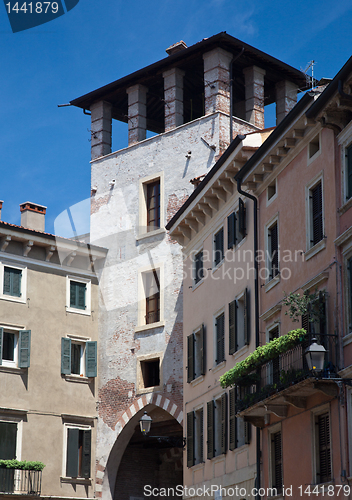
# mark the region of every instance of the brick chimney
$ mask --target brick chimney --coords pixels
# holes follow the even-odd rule
[[[30,229],[40,231],[45,231],[45,216],[47,207],[33,203],[29,202],[24,203],[20,204],[21,218],[21,226]]]
[[[1,213],[2,209],[3,201],[0,200],[0,222],[1,220]]]

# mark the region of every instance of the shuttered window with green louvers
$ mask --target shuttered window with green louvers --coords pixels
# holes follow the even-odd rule
[[[192,467],[195,463],[195,455],[194,451],[195,445],[194,441],[195,427],[195,416],[193,411],[187,413],[187,467]]]
[[[322,183],[320,182],[310,190],[311,212],[311,246],[313,246],[323,239],[323,214],[322,191]]]
[[[250,313],[249,290],[245,289],[243,295],[229,304],[229,354],[233,354],[238,350],[250,343],[250,322],[249,324]]]
[[[222,227],[215,235],[214,240],[214,265],[215,267],[221,263],[224,257],[224,231]]]
[[[216,364],[218,364],[225,360],[225,317],[224,312],[217,317],[215,322],[216,338],[216,361],[215,359]]]
[[[4,295],[7,295],[15,297],[21,297],[21,288],[22,274],[22,270],[4,266],[4,276],[3,291]]]
[[[82,309],[82,310],[86,309],[86,285],[85,283],[73,281],[71,279],[70,284],[70,306],[71,308]]]
[[[346,169],[346,181],[347,185],[346,194],[346,199],[350,199],[352,196],[352,144],[351,146],[347,148],[346,155],[346,164],[347,162]]]
[[[282,490],[283,481],[282,468],[282,438],[281,431],[275,433],[271,435],[272,447],[272,485],[277,491],[279,495]]]
[[[0,328],[0,365],[5,364],[9,366],[9,362],[16,367],[16,365],[20,368],[30,368],[30,356],[31,334],[31,330],[22,330],[18,332],[12,332],[4,331],[4,328]],[[18,344],[17,355],[16,354],[16,344]]]
[[[276,221],[269,229],[268,233],[269,247],[269,279],[273,279],[279,272],[279,254],[278,231],[278,225]]]
[[[77,363],[73,363],[73,358],[74,352],[72,348],[72,342],[70,338],[63,337],[61,340],[61,374],[66,375],[75,374],[80,375],[80,367],[74,368]],[[86,341],[85,344],[85,377],[97,377],[97,341]],[[81,344],[73,344],[78,345],[81,349]],[[84,345],[83,343],[82,349]]]
[[[67,428],[67,445],[66,468],[66,476],[75,478],[77,477],[86,478],[86,479],[90,478],[91,447],[91,429]]]

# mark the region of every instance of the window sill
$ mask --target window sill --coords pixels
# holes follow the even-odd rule
[[[204,278],[203,278],[195,284],[193,284],[192,289],[192,291],[194,291],[200,286],[204,283]]]
[[[197,462],[199,463],[195,464],[189,468],[192,469],[193,471],[202,470],[204,468],[205,462],[203,461],[201,462]]]
[[[352,207],[352,196],[349,200],[338,209],[339,214],[341,215],[343,214]]]
[[[226,360],[223,361],[212,368],[211,369],[213,373],[216,373],[222,369],[226,366]]]
[[[91,485],[92,483],[92,479],[90,478],[80,478],[64,477],[60,477],[60,482],[63,483],[81,484],[84,485]]]
[[[352,332],[350,332],[347,334],[342,338],[343,346],[345,346],[351,343],[352,341]]]
[[[3,295],[3,293],[0,297],[1,301],[2,300],[19,303],[24,304],[26,304],[26,299],[25,299],[21,297],[16,297],[8,295]]]
[[[144,239],[162,234],[166,234],[166,232],[165,228],[160,228],[153,231],[140,233],[136,238],[137,241]]]
[[[305,261],[307,261],[315,255],[326,247],[326,240],[325,236],[322,240],[305,252],[304,257],[305,257]]]
[[[278,274],[268,282],[265,284],[264,288],[265,292],[267,292],[277,285],[281,280],[280,273]]]
[[[162,386],[160,385],[158,386],[154,386],[146,388],[140,388],[136,391],[136,395],[150,393],[159,392],[162,390]]]
[[[64,375],[65,379],[70,382],[81,383],[88,384],[91,382],[91,378],[89,378],[84,376],[69,374]]]
[[[236,360],[242,356],[246,353],[248,352],[249,346],[247,345],[245,345],[233,353],[232,354],[233,359]]]
[[[216,266],[214,262],[213,264],[212,273],[216,272],[222,265],[224,262],[224,257]]]
[[[165,321],[160,321],[158,322],[152,323],[147,325],[143,325],[135,327],[135,333],[149,330],[156,328],[163,327],[165,326]]]
[[[78,314],[88,316],[92,315],[90,310],[77,309],[66,306],[66,312]]]
[[[199,376],[191,381],[190,384],[193,387],[197,386],[199,384],[204,380],[204,376],[202,375]]]
[[[19,375],[24,374],[26,369],[21,368],[13,366],[0,365],[0,372],[3,372],[17,374]]]

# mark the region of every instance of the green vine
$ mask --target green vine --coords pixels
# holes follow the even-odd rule
[[[298,329],[290,332],[285,335],[275,339],[264,345],[259,347],[244,360],[238,363],[230,370],[220,377],[220,383],[223,388],[231,386],[237,385],[257,368],[258,368],[265,363],[277,357],[281,354],[294,347],[304,340],[306,333],[305,329]]]
[[[288,311],[285,311],[285,315],[289,315],[293,322],[297,322],[301,320],[301,316],[308,314],[308,321],[313,322],[319,321],[324,312],[320,310],[319,303],[319,293],[317,289],[312,293],[308,290],[301,295],[299,293],[295,293],[291,292],[288,296],[284,291],[284,298],[282,302],[284,306],[288,307]]]
[[[41,471],[43,470],[45,466],[46,465],[41,462],[37,461],[20,461],[13,459],[11,460],[0,460],[0,468],[16,469],[25,470],[30,470]]]

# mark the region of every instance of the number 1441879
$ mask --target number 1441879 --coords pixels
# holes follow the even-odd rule
[[[308,497],[312,496],[314,499],[314,496],[323,496],[336,498],[340,496],[341,497],[349,497],[351,489],[349,485],[327,485],[329,486],[319,485],[312,486],[310,485],[306,486],[298,486],[300,497],[308,496]]]
[[[58,2],[17,2],[13,4],[9,1],[6,5],[9,14],[13,12],[15,13],[34,14],[42,14],[51,13],[55,14],[58,12],[59,8]]]

